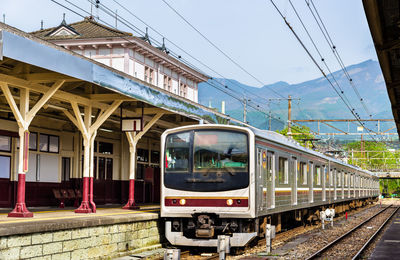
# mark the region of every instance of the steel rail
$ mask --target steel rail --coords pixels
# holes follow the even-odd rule
[[[352,260],[359,259],[359,258],[363,252],[371,242],[377,235],[377,234],[381,232],[381,231],[397,212],[398,211],[400,207],[397,207],[397,208],[385,221],[378,229],[370,238],[357,253],[357,254],[353,256]]]
[[[372,219],[379,215],[383,212],[390,208],[391,208],[392,205],[389,205],[389,206],[383,209],[367,219],[350,230],[344,234],[337,238],[333,241],[329,243],[321,249],[309,257],[305,259],[308,259],[306,260],[314,259],[318,257],[327,250],[336,244],[362,226]]]

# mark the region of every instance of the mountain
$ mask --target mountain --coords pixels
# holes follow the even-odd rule
[[[280,98],[275,92],[286,98],[289,94],[294,98],[300,98],[300,100],[293,99],[292,104],[292,119],[354,119],[354,117],[344,103],[325,78],[321,77],[319,78],[295,84],[291,84],[281,81],[259,88],[243,84],[235,80],[220,78],[216,79],[220,84],[211,79],[208,83],[203,83],[199,84],[199,102],[204,105],[215,107],[221,110],[221,101],[225,101],[226,105],[226,114],[241,120],[243,119],[243,103],[213,87],[210,84],[214,85],[233,95],[244,97],[251,100],[249,104],[254,107],[266,111],[271,109],[276,118],[282,120],[272,120],[273,130],[282,129],[287,119],[287,101],[285,100],[268,102],[270,98]],[[340,70],[333,73],[334,77],[355,110],[363,119],[368,118],[370,113],[374,118],[393,118],[390,103],[382,73],[378,62],[373,60],[366,60],[366,61],[346,67],[347,71],[366,106],[369,113],[367,113],[349,82],[345,74]],[[248,107],[247,121],[254,126],[264,129],[269,125],[268,116],[255,110],[254,108]],[[335,86],[337,85],[332,77],[328,76]]]

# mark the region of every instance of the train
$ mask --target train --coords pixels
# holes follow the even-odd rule
[[[240,126],[212,124],[200,124],[165,130],[161,137],[161,216],[165,224],[165,236],[173,246],[217,247],[219,235],[230,236],[230,246],[239,248],[247,245],[252,241],[265,235],[266,223],[275,224],[277,231],[282,230],[282,226],[295,221],[310,221],[319,217],[318,212],[327,208],[345,209],[355,205],[370,203],[379,196],[379,180],[372,173],[334,158],[304,147],[295,141],[276,132]]]

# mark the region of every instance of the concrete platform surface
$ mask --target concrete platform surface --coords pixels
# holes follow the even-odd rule
[[[383,235],[380,240],[377,244],[372,254],[369,259],[391,259],[391,260],[400,258],[399,252],[400,246],[400,209],[396,214],[392,222]]]
[[[75,213],[73,209],[53,209],[41,211],[34,211],[34,218],[13,218],[7,217],[7,213],[0,213],[0,236],[8,236],[12,235],[32,233],[70,229],[103,225],[107,225],[137,221],[150,220],[159,218],[159,205],[145,205],[147,206],[142,206],[137,210],[125,210],[120,207],[116,208],[98,208],[96,213],[85,214],[79,213]]]

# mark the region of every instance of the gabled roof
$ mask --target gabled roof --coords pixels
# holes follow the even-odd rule
[[[111,37],[132,36],[132,34],[127,32],[122,31],[106,26],[95,21],[93,17],[87,17],[82,21],[76,23],[66,24],[64,19],[59,26],[32,32],[30,34],[45,40],[73,39],[81,39],[98,38]],[[67,29],[70,31],[75,32],[67,35],[54,35],[54,33],[63,28]]]

